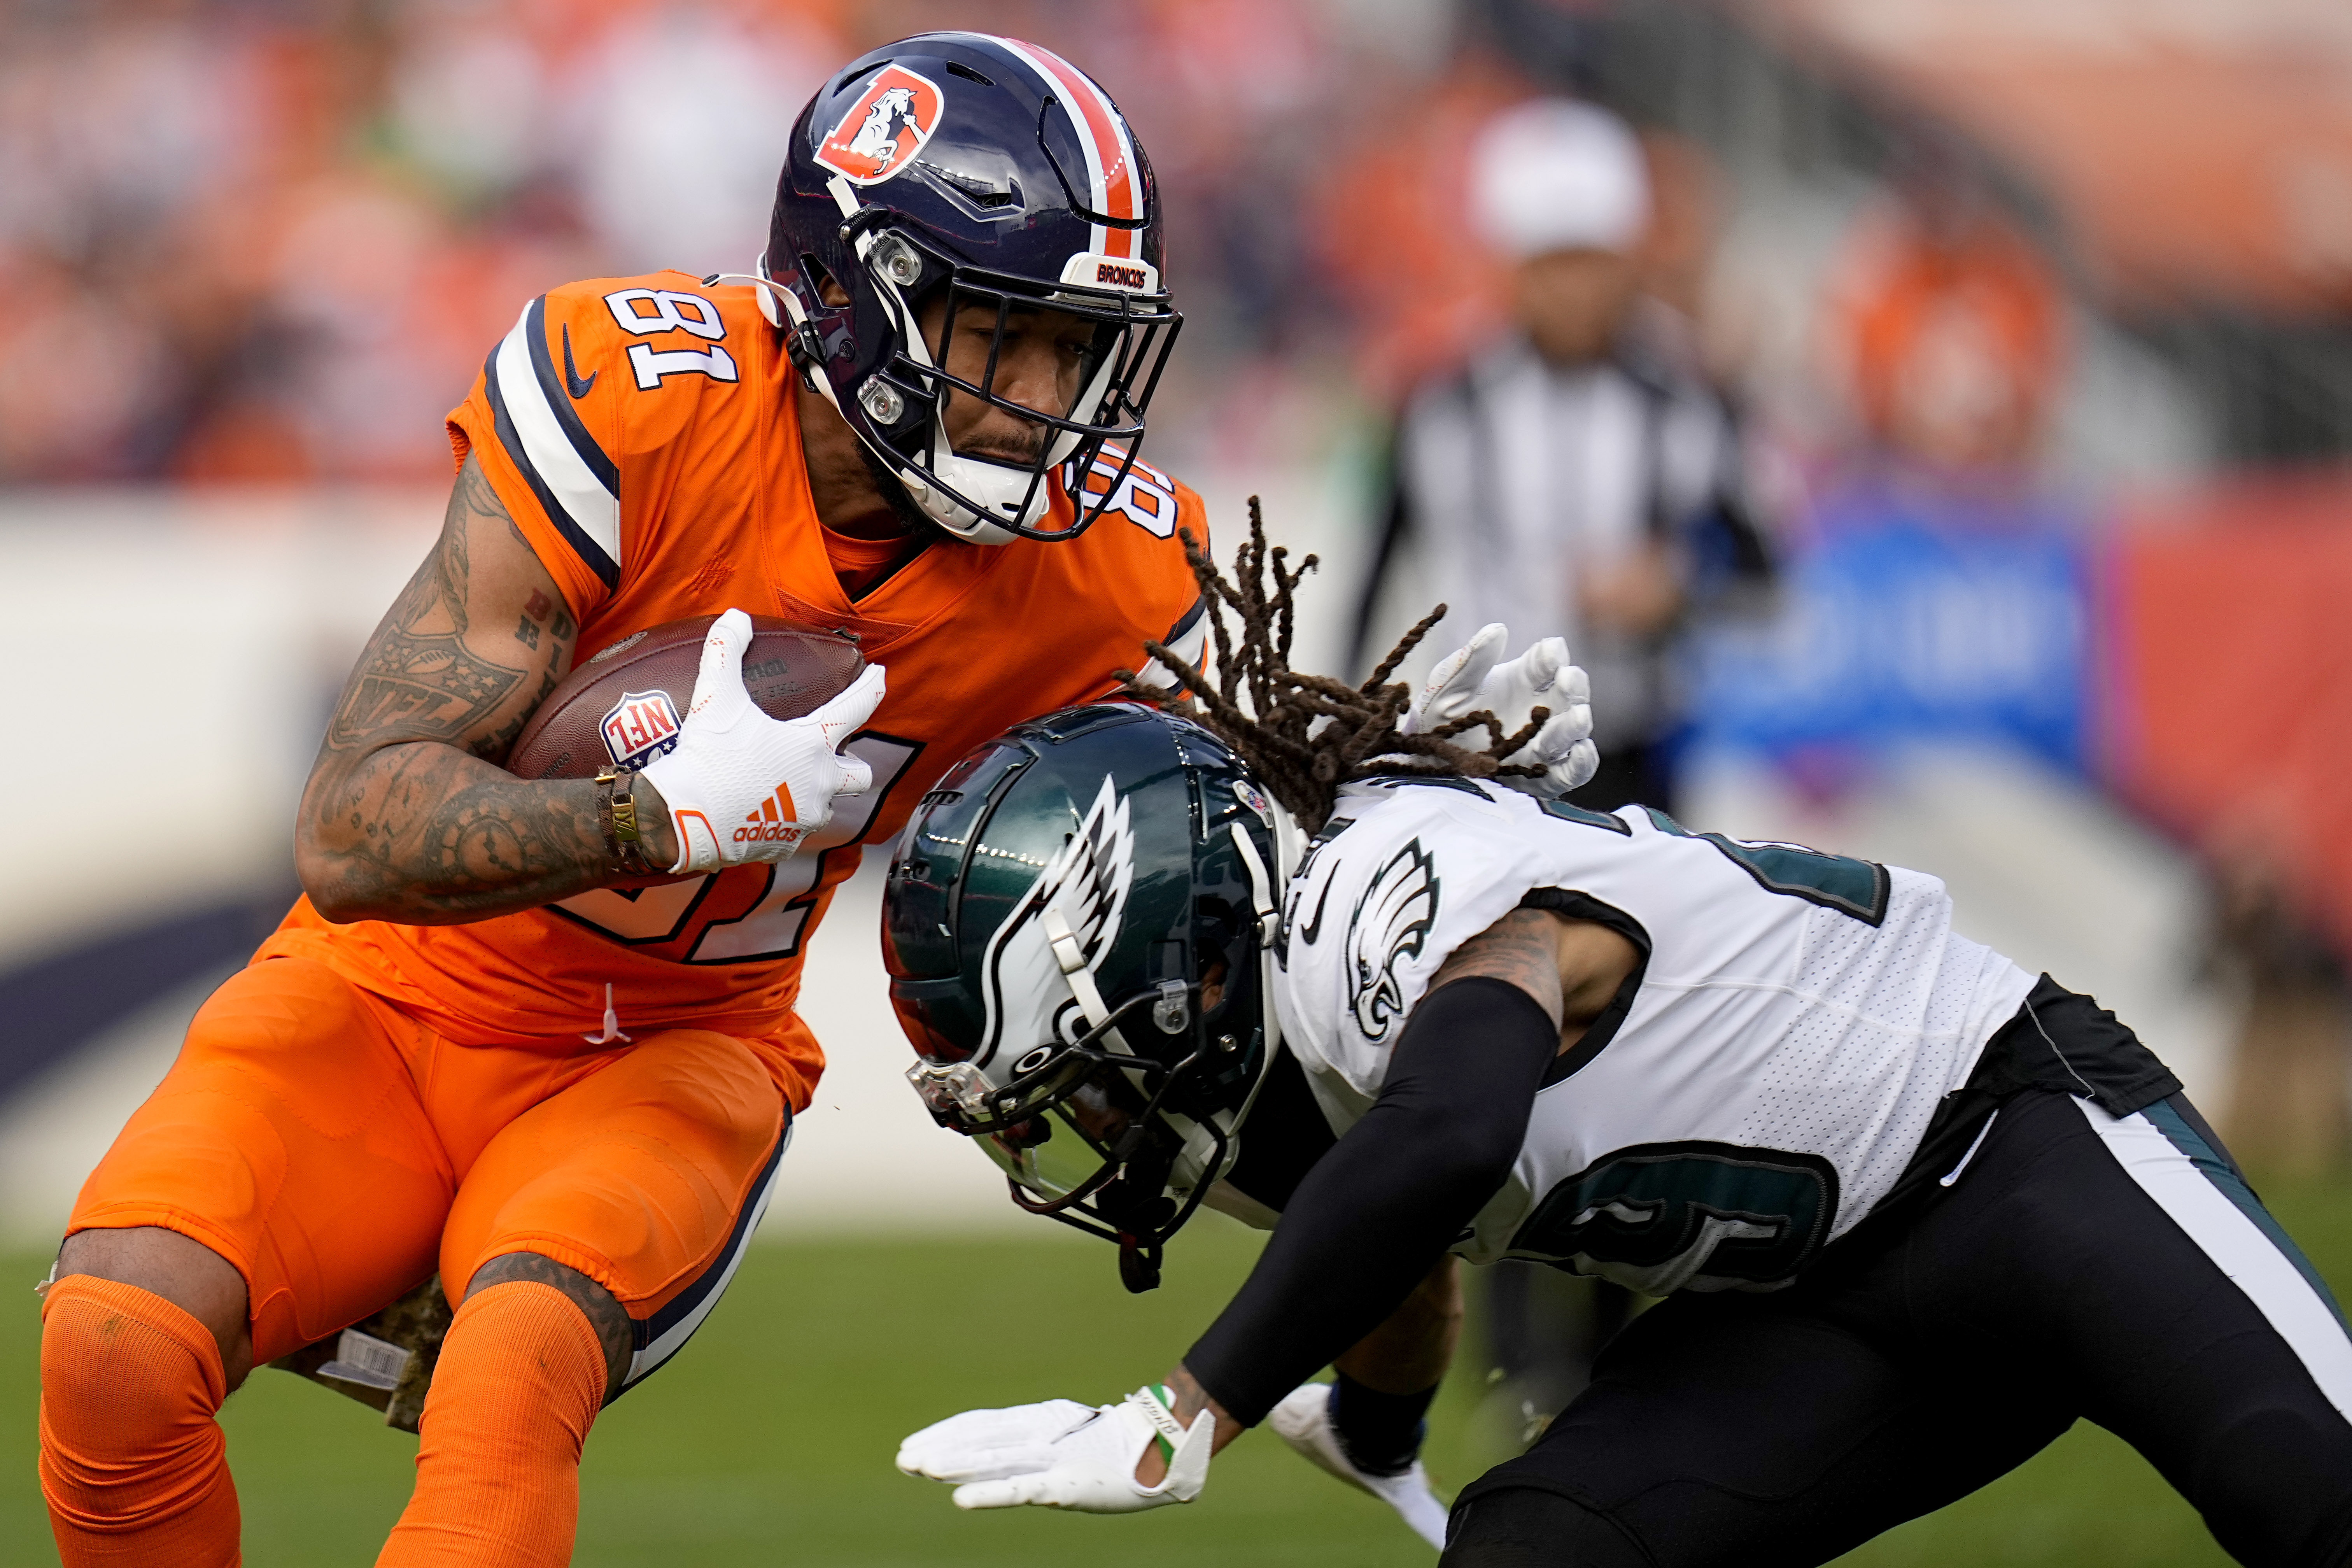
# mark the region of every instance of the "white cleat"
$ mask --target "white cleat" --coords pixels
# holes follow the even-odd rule
[[[1270,1415],[1271,1426],[1292,1447],[1324,1471],[1389,1503],[1415,1533],[1434,1548],[1443,1551],[1449,1510],[1433,1491],[1423,1466],[1417,1458],[1409,1470],[1395,1476],[1375,1476],[1359,1469],[1345,1453],[1331,1425],[1328,1410],[1331,1384],[1311,1383],[1300,1386],[1278,1403]]]

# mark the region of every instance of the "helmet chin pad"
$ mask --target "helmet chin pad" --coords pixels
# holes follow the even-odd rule
[[[940,526],[968,543],[999,545],[1013,542],[1019,535],[999,523],[999,518],[1021,527],[1032,526],[1047,514],[1052,503],[1052,488],[1043,475],[953,453],[941,428],[937,435],[937,449],[944,455],[933,458],[930,466],[938,484],[898,458],[891,462],[892,470],[919,510]],[[976,514],[965,500],[989,509],[987,515]]]
[[[933,417],[928,476],[901,455],[884,451],[884,459],[922,513],[959,539],[975,544],[1003,545],[1021,536],[1013,530],[1032,528],[1049,514],[1054,500],[1050,474],[1068,461],[1085,439],[1080,432],[1060,428],[1050,435],[1045,463],[1024,468],[957,454],[950,439],[942,413]],[[1066,418],[1084,424],[1097,419],[1118,365],[1108,354],[1079,394]],[[933,366],[932,356],[921,337],[913,307],[885,282],[883,286],[907,335],[907,356],[926,369]]]

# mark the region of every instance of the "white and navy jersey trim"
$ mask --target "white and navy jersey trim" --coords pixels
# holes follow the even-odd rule
[[[2352,1421],[2352,1342],[2339,1307],[2315,1270],[2256,1198],[2235,1170],[2168,1100],[2118,1119],[2087,1100],[2076,1100],[2078,1109],[2127,1174],[2245,1295],[2293,1351],[2333,1408]]]
[[[1208,621],[1206,598],[1198,598],[1159,641],[1194,668],[1202,668],[1207,645]],[[1148,686],[1166,686],[1181,679],[1155,658],[1138,673],[1138,683]]]
[[[1207,604],[1204,596],[1197,599],[1160,641],[1174,652],[1197,667],[1205,649],[1207,628]]]
[[[753,1186],[728,1240],[714,1263],[667,1304],[646,1319],[633,1321],[635,1349],[617,1398],[671,1358],[704,1322],[732,1279],[772,1198],[781,1163],[792,1137],[792,1118],[788,1110],[776,1146]]]
[[[1059,101],[1073,121],[1086,160],[1088,183],[1087,216],[1114,223],[1095,222],[1090,232],[1090,247],[1095,252],[1116,257],[1135,257],[1146,215],[1139,163],[1125,118],[1092,79],[1048,49],[1006,37],[993,36],[993,40],[1034,71],[1048,96]]]
[[[585,428],[547,350],[543,295],[526,307],[513,330],[492,352],[485,366],[485,380],[499,439],[553,524],[583,561],[611,590],[619,586],[621,549],[617,467]]]

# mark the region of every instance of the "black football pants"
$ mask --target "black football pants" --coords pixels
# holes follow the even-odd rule
[[[2086,1101],[2036,1089],[2007,1100],[1957,1182],[1891,1235],[1858,1236],[1848,1257],[1834,1248],[1782,1292],[1672,1297],[1629,1325],[1600,1357],[1593,1382],[1528,1453],[1485,1475],[1456,1500],[1443,1568],[1750,1568],[1819,1563],[1989,1483],[2086,1417],[2131,1443],[2197,1508],[2220,1544],[2243,1564],[2337,1568],[2352,1557],[2352,1342],[2329,1292],[2251,1193],[2204,1122],[2179,1095],[2118,1120]]]

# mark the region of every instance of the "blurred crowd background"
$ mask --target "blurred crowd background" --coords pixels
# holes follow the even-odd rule
[[[434,527],[450,459],[441,417],[533,294],[575,277],[751,266],[793,115],[822,76],[875,41],[958,25],[1041,38],[1105,83],[1150,148],[1168,209],[1169,273],[1189,320],[1150,454],[1205,491],[1222,529],[1263,491],[1274,531],[1325,558],[1300,663],[1361,663],[1427,604],[1448,543],[1428,530],[1382,558],[1403,410],[1513,334],[1515,266],[1469,215],[1482,132],[1514,103],[1561,96],[1607,108],[1637,132],[1650,201],[1628,255],[1641,307],[1729,431],[1738,505],[1769,561],[1757,591],[1680,616],[1660,654],[1675,696],[1648,743],[1680,812],[1710,826],[1876,853],[1946,875],[1967,928],[2115,1004],[2172,1056],[2258,1164],[2331,1170],[2347,1154],[2346,958],[2352,938],[2352,679],[2341,609],[2352,597],[2352,16],[2335,0],[0,0],[0,588],[12,668],[86,700],[49,722],[64,739],[102,708],[119,721],[66,768],[15,775],[64,841],[29,849],[0,931],[0,1163],[16,1228],[37,1235],[169,1050],[194,999],[283,906],[287,813],[331,687]],[[871,910],[839,910],[835,1056],[851,1121],[873,1058],[875,1131],[809,1162],[810,1203],[874,1201],[870,1173],[951,1161],[888,1083],[899,1057],[868,981]]]
[[[1456,604],[1433,640],[1450,648],[1507,600],[1517,639],[1563,629],[1595,675],[1611,793],[1738,836],[1795,839],[1933,871],[1952,886],[1961,930],[2110,1004],[2174,1066],[2259,1179],[2352,1193],[2352,10],[2340,0],[0,0],[0,657],[17,727],[8,895],[0,900],[0,1247],[47,1252],[79,1182],[172,1058],[191,1013],[287,906],[292,806],[334,689],[437,527],[451,460],[442,419],[532,296],[580,277],[751,269],[792,121],[819,80],[867,46],[936,26],[1036,38],[1097,76],[1129,115],[1157,169],[1184,337],[1151,416],[1149,455],[1202,490],[1226,542],[1258,494],[1276,541],[1320,553],[1294,662],[1356,676],[1437,598]],[[771,1227],[910,1233],[909,1263],[942,1232],[1042,1231],[907,1095],[874,936],[879,897],[869,865],[815,938],[803,1005],[833,1060],[784,1167]],[[1497,1272],[1486,1347],[1520,1397],[1509,1325],[1553,1310]]]

